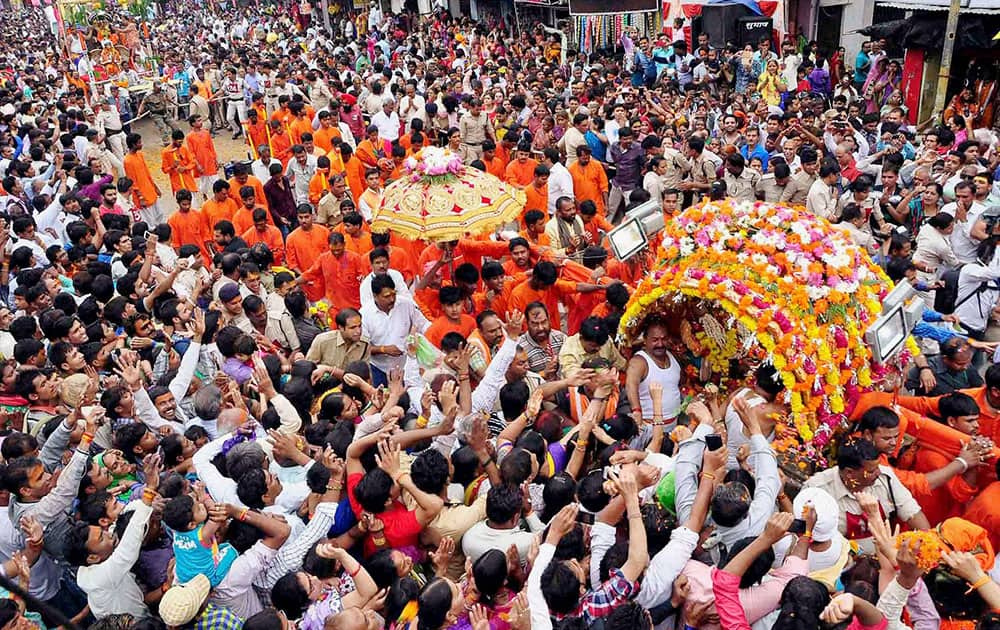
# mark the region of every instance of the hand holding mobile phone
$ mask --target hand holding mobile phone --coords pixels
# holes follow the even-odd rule
[[[795,518],[792,522],[787,531],[793,534],[800,535],[805,533],[807,525],[805,519]]]
[[[711,451],[715,451],[723,447],[723,441],[721,435],[717,434],[710,434],[705,437],[705,441],[707,449]]]

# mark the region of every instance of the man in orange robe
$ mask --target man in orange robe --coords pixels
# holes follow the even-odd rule
[[[534,177],[531,183],[524,189],[526,196],[526,202],[521,217],[522,228],[525,225],[524,214],[531,210],[538,210],[547,216],[548,200],[548,187],[549,169],[544,165],[536,165],[534,172]]]
[[[293,144],[290,137],[286,132],[284,127],[279,121],[272,119],[269,123],[271,131],[271,136],[270,143],[272,148],[271,151],[273,158],[279,160],[283,167],[287,167],[288,161],[291,159],[292,153],[291,149]]]
[[[213,183],[213,197],[205,202],[202,206],[201,211],[205,216],[210,228],[213,228],[219,221],[224,220],[232,221],[234,216],[238,209],[237,202],[232,199],[230,195],[230,185],[224,180],[219,179]]]
[[[371,125],[366,128],[366,135],[365,139],[358,143],[355,154],[365,167],[370,168],[378,168],[378,161],[383,152],[381,148],[382,145],[378,137],[378,127]]]
[[[312,133],[312,128],[311,119],[307,119],[306,116],[304,104],[300,102],[295,102],[290,105],[290,109],[294,115],[293,119],[289,124],[288,129],[293,145],[302,144],[302,133]]]
[[[313,140],[316,146],[326,152],[330,152],[336,144],[340,143],[342,137],[339,129],[336,125],[331,123],[332,117],[329,111],[323,110],[319,115],[320,127],[313,134]]]
[[[186,145],[193,155],[197,165],[197,169],[199,192],[203,193],[205,200],[211,196],[212,185],[217,177],[218,173],[218,158],[210,132],[203,128],[203,121],[199,115],[193,115],[189,119],[192,129],[187,136]]]
[[[343,142],[340,146],[341,155],[344,162],[344,170],[348,188],[356,206],[359,202],[361,194],[366,190],[365,177],[365,165],[349,145]]]
[[[184,133],[179,130],[173,130],[171,144],[161,150],[161,170],[169,176],[172,191],[175,195],[179,190],[185,189],[195,193],[198,189],[194,174],[197,168],[193,154],[188,147],[184,146]]]
[[[240,235],[247,230],[253,227],[253,214],[256,209],[262,209],[267,211],[269,224],[274,225],[273,218],[267,208],[256,205],[253,190],[249,187],[244,187],[244,190],[240,192],[241,204],[234,214],[232,220],[236,234]]]
[[[308,269],[329,247],[329,238],[330,230],[324,226],[315,223],[313,213],[306,211],[307,207],[301,206],[297,214],[299,226],[288,235],[286,242],[286,261],[289,268],[302,272]]]
[[[249,165],[243,163],[239,163],[234,166],[233,171],[234,175],[229,181],[229,193],[234,202],[240,203],[240,190],[245,186],[251,186],[254,190],[255,204],[269,209],[269,207],[262,183],[259,179],[250,174],[250,169]]]
[[[207,223],[203,214],[199,211],[192,208],[192,192],[182,189],[176,195],[178,210],[171,215],[167,222],[171,229],[171,238],[174,248],[178,249],[183,245],[197,245],[206,263],[211,260],[207,243],[213,240],[212,232]]]
[[[299,284],[315,283],[329,303],[331,312],[337,312],[344,308],[360,309],[360,291],[361,281],[364,276],[364,268],[358,255],[346,250],[343,234],[332,232],[329,238],[329,249],[320,256],[311,267],[295,281]]]
[[[592,159],[591,149],[584,144],[576,148],[577,160],[569,165],[567,169],[572,177],[575,197],[578,201],[591,200],[597,205],[598,216],[604,218],[606,209],[606,202],[609,190],[609,182],[604,168],[602,164]]]
[[[486,166],[486,172],[493,175],[499,179],[503,180],[505,176],[505,172],[507,164],[501,157],[497,155],[497,145],[491,140],[487,139],[483,143],[482,147],[483,151],[483,155],[482,160]]]
[[[424,332],[424,336],[435,346],[440,348],[443,337],[450,332],[457,332],[467,339],[476,329],[476,319],[463,312],[463,301],[462,290],[455,286],[444,286],[439,289],[438,300],[441,305],[442,315],[434,319],[428,329]]]
[[[254,208],[252,215],[253,226],[243,232],[240,237],[251,247],[258,243],[264,243],[273,255],[275,265],[281,266],[284,261],[284,244],[280,230],[273,225],[268,223],[269,212],[263,208]]]
[[[250,152],[252,156],[257,155],[257,147],[268,145],[268,133],[266,127],[267,123],[265,119],[259,116],[258,111],[251,108],[248,112],[248,119],[246,122],[247,139],[252,148]]]
[[[524,189],[535,179],[535,169],[538,165],[538,162],[530,157],[531,150],[530,144],[522,143],[517,149],[515,158],[506,166],[504,180],[518,188]],[[547,208],[547,198],[546,203],[542,208]]]
[[[363,269],[368,263],[368,255],[373,248],[370,232],[361,215],[355,212],[345,214],[341,224],[332,230],[344,236],[346,249],[358,255],[361,259]]]
[[[161,192],[153,180],[144,158],[142,137],[136,133],[132,133],[127,137],[126,142],[129,152],[123,160],[126,176],[133,181],[133,203],[140,213],[151,225],[163,222],[164,214],[158,202]]]

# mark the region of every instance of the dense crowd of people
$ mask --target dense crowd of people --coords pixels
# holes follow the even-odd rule
[[[0,488],[0,630],[54,627],[223,630],[665,629],[1000,628],[998,473],[994,445],[1000,435],[1000,366],[994,363],[1000,307],[1000,264],[996,255],[999,138],[972,88],[957,94],[937,124],[916,128],[885,40],[867,42],[848,68],[846,54],[790,39],[743,47],[624,34],[617,50],[585,55],[542,30],[513,33],[503,19],[384,13],[379,5],[331,16],[332,35],[310,3],[248,8],[222,3],[169,2],[152,7],[147,44],[163,64],[148,90],[135,68],[102,82],[65,58],[40,9],[11,13],[2,25],[0,105],[0,292]],[[621,262],[610,254],[606,236],[632,208],[653,201],[667,220],[704,197],[802,205],[844,230],[898,281],[909,278],[928,304],[916,334],[924,347],[900,379],[911,396],[869,394],[833,446],[830,468],[796,478],[771,446],[790,399],[774,365],[755,364],[736,390],[691,399],[683,392],[705,374],[684,323],[651,315],[635,348],[615,334],[631,293],[654,264],[651,250]],[[385,190],[426,147],[447,147],[467,163],[525,192],[523,213],[495,231],[436,244],[370,229]],[[907,438],[903,427],[930,418],[963,434],[961,453]],[[215,147],[219,132],[246,140],[238,155]],[[112,22],[136,19],[109,7]],[[101,45],[96,28],[79,43]]]

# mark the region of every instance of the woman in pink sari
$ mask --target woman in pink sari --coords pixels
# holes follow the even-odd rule
[[[863,86],[862,95],[866,102],[866,113],[878,113],[881,106],[881,102],[876,93],[876,86],[884,83],[887,76],[888,60],[884,58],[878,60],[876,67],[871,69]]]

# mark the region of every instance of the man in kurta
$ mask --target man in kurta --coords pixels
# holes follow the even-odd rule
[[[269,123],[270,129],[270,144],[273,157],[281,162],[283,168],[287,166],[288,161],[291,159],[292,155],[291,149],[293,144],[289,136],[280,122],[272,119]]]
[[[158,202],[161,192],[154,182],[143,155],[143,146],[142,137],[136,133],[132,133],[127,137],[126,142],[129,151],[124,160],[124,167],[127,177],[133,181],[133,202],[135,207],[139,209],[140,217],[150,225],[157,225],[164,222],[164,214]]]
[[[384,153],[378,135],[378,127],[371,125],[366,128],[366,138],[358,144],[355,154],[366,168],[378,168],[378,160]]]
[[[342,143],[340,147],[341,156],[344,163],[344,170],[346,179],[350,193],[356,206],[359,201],[361,194],[366,188],[364,175],[366,167],[349,145]]]
[[[175,196],[179,209],[169,217],[168,222],[171,229],[171,237],[173,248],[178,249],[183,245],[197,245],[206,262],[211,261],[207,242],[213,241],[211,229],[208,225],[204,215],[198,210],[192,208],[192,192],[182,189]]]
[[[328,248],[330,230],[324,226],[314,223],[312,208],[307,204],[302,204],[297,209],[297,215],[299,226],[288,235],[285,245],[286,266],[301,273],[308,269]],[[313,302],[317,301],[324,296],[315,285],[306,285],[304,289],[307,296]]]
[[[204,203],[201,210],[205,216],[209,226],[213,228],[219,221],[223,220],[232,221],[235,214],[239,207],[236,201],[230,197],[230,185],[224,180],[218,179],[213,184],[213,197]]]
[[[332,116],[329,111],[320,111],[319,118],[320,127],[313,133],[313,137],[315,145],[328,152],[334,148],[335,144],[339,144],[342,137],[339,129],[336,124],[332,123]]]
[[[299,284],[315,284],[329,303],[331,311],[336,312],[344,308],[360,309],[360,283],[366,272],[361,259],[357,254],[346,250],[344,235],[332,231],[328,239],[329,249],[320,256],[311,267],[295,281]]]
[[[218,174],[218,158],[210,132],[203,128],[203,119],[197,115],[193,115],[189,119],[192,129],[186,140],[187,147],[192,153],[197,164],[198,188],[207,200],[211,195],[212,186]]]
[[[269,213],[266,209],[257,207],[252,212],[253,226],[240,235],[250,248],[257,243],[264,243],[273,254],[275,265],[280,266],[284,263],[284,244],[280,230],[273,225],[268,223]]]
[[[245,124],[248,141],[250,142],[252,147],[258,147],[262,145],[267,145],[268,134],[266,126],[267,122],[259,116],[259,113],[254,109],[248,110],[248,119]],[[251,150],[252,155],[255,152]]]
[[[253,226],[253,214],[255,210],[259,208],[266,209],[256,204],[253,189],[249,186],[244,186],[240,191],[241,204],[233,216],[232,221],[237,235],[241,235],[245,231]],[[273,226],[273,220],[268,211],[268,219]]]
[[[325,156],[317,157],[316,170],[309,182],[308,202],[314,206],[318,205],[320,198],[330,193],[330,184],[329,180],[331,171],[329,158]]]
[[[251,174],[251,170],[250,166],[244,163],[237,163],[233,168],[233,176],[229,181],[229,189],[230,195],[237,204],[239,203],[239,193],[243,186],[250,186],[254,189],[255,197],[255,203],[261,207],[269,208],[265,192],[264,193],[263,182]]]
[[[356,254],[361,258],[363,266],[367,267],[367,257],[373,248],[370,231],[359,213],[351,212],[344,215],[342,223],[332,230],[344,236],[346,249]]]
[[[517,188],[524,189],[535,179],[535,169],[538,165],[538,162],[530,157],[531,151],[530,143],[523,142],[518,145],[515,159],[508,164],[505,170],[505,181]]]
[[[184,133],[179,130],[173,130],[171,144],[161,150],[161,170],[169,176],[172,191],[175,195],[179,190],[184,189],[194,192],[198,190],[195,175],[197,165],[191,150],[184,145]]]
[[[592,200],[598,208],[598,216],[603,218],[605,214],[609,185],[608,179],[603,165],[592,159],[592,151],[588,145],[579,145],[576,150],[577,160],[567,167],[573,181],[574,195],[578,201]]]
[[[540,302],[546,305],[554,328],[562,329],[559,313],[558,302],[566,300],[575,293],[586,293],[601,290],[605,287],[591,283],[575,282],[559,279],[557,267],[552,263],[547,261],[540,261],[533,269],[532,275],[511,291],[508,307],[512,312],[524,312],[527,305],[533,302]]]

